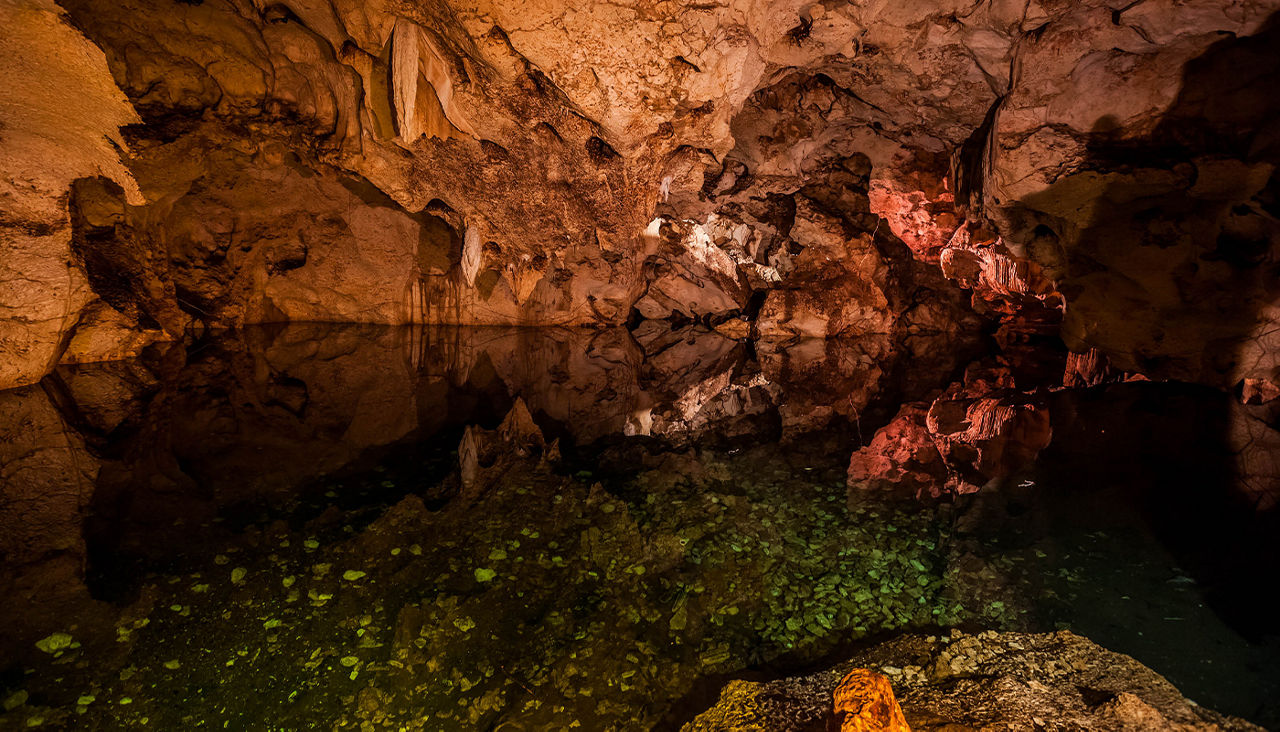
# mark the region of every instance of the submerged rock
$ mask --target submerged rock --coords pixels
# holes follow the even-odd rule
[[[733,681],[724,688],[717,703],[683,727],[685,732],[710,732],[714,730],[765,730],[776,731],[820,729],[851,709],[851,692],[858,691],[856,699],[866,699],[862,693],[869,671],[849,669],[881,669],[896,694],[906,721],[912,730],[1007,729],[1116,730],[1261,730],[1243,719],[1221,715],[1183,697],[1165,678],[1128,656],[1110,651],[1070,631],[1042,634],[984,632],[973,636],[953,631],[950,637],[903,636],[868,649],[824,672],[764,682]],[[864,726],[851,729],[905,729],[892,726],[874,727]]]

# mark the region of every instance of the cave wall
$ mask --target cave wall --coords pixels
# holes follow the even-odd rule
[[[1036,334],[1061,335],[1076,352],[1096,348],[1122,371],[1268,391],[1276,376],[1269,340],[1273,318],[1275,102],[1267,93],[1276,2],[1190,0],[1176,5],[1046,2],[842,4],[735,0],[719,5],[314,0],[64,0],[65,21],[54,4],[4,3],[7,22],[33,31],[5,41],[11,86],[5,96],[5,233],[2,385],[29,384],[56,364],[124,357],[151,343],[205,329],[278,321],[564,325],[612,325],[639,318],[703,321],[735,336],[779,339],[882,334],[942,334],[956,350],[986,327],[1005,348]]]
[[[119,155],[124,145],[118,127],[139,121],[137,115],[110,78],[102,51],[69,26],[61,9],[50,0],[5,0],[0,7],[6,26],[20,30],[0,38],[0,71],[6,83],[0,102],[0,258],[0,387],[35,382],[56,364],[64,339],[92,294],[82,267],[70,255],[72,229],[66,205],[67,190],[72,181],[83,176],[102,176],[114,181],[134,205],[142,202],[138,189]]]
[[[1022,69],[1046,69],[1074,93],[1048,100],[1021,86],[1001,104],[988,142],[989,172],[982,204],[1009,239],[1020,242],[1025,254],[1044,265],[1069,302],[1061,333],[1073,350],[1101,349],[1122,369],[1230,388],[1250,379],[1275,382],[1274,306],[1280,233],[1276,218],[1277,103],[1269,88],[1280,65],[1275,49],[1280,23],[1274,4],[1192,5],[1170,14],[1151,4],[1113,10],[1109,25],[1080,13],[1074,26],[1050,28],[1029,50]],[[1065,40],[1091,27],[1098,28],[1091,53],[1068,65],[1059,49]]]

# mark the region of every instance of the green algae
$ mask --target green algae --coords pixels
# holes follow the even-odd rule
[[[23,706],[27,702],[29,695],[26,690],[20,690],[6,696],[0,704],[4,711],[8,712]]]
[[[416,688],[443,729],[465,729],[476,718],[455,710],[483,707],[494,693],[533,697],[504,711],[531,727],[566,728],[572,720],[594,729],[624,724],[655,699],[675,700],[702,675],[726,672],[783,657],[817,658],[836,644],[879,631],[949,624],[967,615],[949,584],[941,549],[947,532],[927,515],[904,510],[889,522],[844,508],[843,492],[817,488],[798,501],[795,481],[742,480],[724,484],[680,486],[653,502],[643,474],[615,490],[632,501],[588,492],[588,485],[563,485],[559,491],[569,499],[531,513],[508,484],[495,486],[485,505],[452,529],[462,540],[425,548],[426,556],[459,569],[451,544],[475,547],[470,571],[483,589],[498,573],[478,563],[508,558],[505,547],[522,545],[523,568],[503,588],[428,593],[413,613],[421,620],[416,637],[395,657],[409,668],[472,669],[455,676],[425,677]]]
[[[73,637],[70,634],[62,632],[55,632],[50,635],[36,642],[36,647],[45,653],[53,654],[71,647],[74,641]]]
[[[700,679],[764,663],[808,663],[842,643],[877,632],[955,623],[968,617],[947,561],[948,528],[927,512],[845,506],[843,489],[788,473],[779,477],[744,464],[713,469],[723,479],[673,480],[654,471],[591,483],[530,466],[518,466],[472,505],[432,513],[411,497],[366,528],[307,526],[269,536],[270,557],[223,548],[239,560],[231,581],[178,596],[200,572],[158,591],[157,606],[180,605],[190,613],[163,613],[142,633],[123,624],[138,674],[105,686],[85,685],[104,699],[130,698],[127,720],[182,727],[176,708],[237,727],[306,725],[317,720],[358,727],[357,699],[377,698],[380,723],[395,728],[430,719],[429,729],[470,730],[504,718],[525,729],[652,727]],[[121,705],[90,705],[86,718],[96,718]],[[185,701],[175,707],[158,702],[169,694]],[[530,487],[561,500],[530,498]]]

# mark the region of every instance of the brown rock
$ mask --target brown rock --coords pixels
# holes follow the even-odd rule
[[[727,248],[733,241],[723,235],[727,232],[721,227],[696,224],[672,225],[657,225],[661,232],[654,245],[660,250],[646,259],[647,289],[634,306],[645,318],[662,319],[674,315],[696,320],[740,311],[745,306],[749,293],[737,260]]]
[[[750,337],[752,329],[752,322],[741,318],[730,318],[730,319],[717,323],[713,326],[716,331],[725,337],[736,340],[745,340]]]
[[[958,329],[974,310],[1002,322],[1002,333],[1054,333],[1066,307],[1064,337],[1076,351],[1097,346],[1121,370],[1223,385],[1275,377],[1275,284],[1264,273],[1280,239],[1268,209],[1277,157],[1265,131],[1276,110],[1267,83],[1273,73],[1274,3],[1193,0],[1160,10],[1103,3],[988,5],[963,11],[925,3],[834,7],[795,0],[763,5],[740,0],[709,6],[433,0],[394,5],[322,0],[245,11],[235,5],[154,0],[64,0],[81,38],[46,0],[32,10],[9,0],[10,27],[23,27],[6,49],[5,176],[12,200],[0,272],[0,341],[7,350],[0,385],[31,381],[51,368],[84,306],[98,297],[125,317],[117,325],[178,336],[195,320],[222,326],[291,320],[547,325],[620,324],[634,315],[718,320],[759,306],[758,332],[769,339]],[[73,179],[108,177],[122,199],[112,212],[77,193],[70,229],[63,194]],[[939,270],[973,291],[967,307],[943,281]],[[659,242],[648,228],[659,219],[680,232]]]
[[[0,430],[0,501],[0,554],[8,566],[17,566],[61,554],[72,558],[72,565],[81,565],[85,553],[81,525],[93,495],[100,464],[90,453],[82,438],[64,420],[57,407],[38,386],[0,392],[0,403],[7,418]]]
[[[1263,378],[1247,378],[1243,380],[1241,399],[1244,404],[1264,404],[1280,398],[1280,385],[1271,379]]]
[[[59,363],[70,364],[119,360],[138,356],[147,345],[161,341],[171,340],[171,336],[160,329],[144,329],[102,301],[96,301],[85,308]]]
[[[0,98],[0,128],[3,139],[0,155],[0,300],[0,389],[35,382],[57,363],[67,331],[76,323],[81,309],[93,298],[84,270],[71,254],[72,234],[65,194],[74,179],[99,175],[113,180],[133,203],[143,202],[135,181],[120,159],[120,151],[126,148],[118,128],[140,120],[111,79],[103,52],[77,31],[52,0],[5,0],[0,3],[0,23],[13,30],[0,41],[0,76],[5,82]]]
[[[1267,406],[1232,405],[1224,442],[1232,457],[1235,480],[1233,488],[1247,504],[1259,511],[1265,511],[1280,506],[1280,432],[1275,427],[1274,402]]]
[[[83,525],[93,499],[101,462],[92,455],[84,439],[64,419],[52,399],[38,385],[0,391],[0,413],[6,417],[0,425],[0,590],[14,607],[23,607],[22,599],[39,596],[44,612],[26,614],[39,617],[6,618],[7,631],[0,640],[0,652],[7,658],[21,658],[29,654],[33,644],[51,622],[68,623],[71,608],[84,608],[90,596],[82,578],[88,557]],[[112,612],[90,601],[91,610],[109,618]]]
[[[1110,28],[1104,28],[1104,8],[1074,7],[1020,53],[1023,67],[1038,71],[1014,89],[997,111],[987,151],[986,209],[1007,239],[1023,247],[1058,283],[1068,301],[1062,335],[1074,351],[1096,347],[1110,357],[1116,369],[1231,388],[1245,378],[1265,378],[1273,364],[1276,287],[1272,278],[1258,275],[1261,262],[1273,260],[1280,241],[1274,220],[1260,213],[1277,154],[1250,152],[1251,146],[1265,147],[1276,108],[1271,97],[1253,93],[1253,78],[1276,73],[1274,4],[1246,5],[1235,14],[1214,3],[1193,3],[1176,8],[1123,11]],[[1140,27],[1143,40],[1133,47],[1123,34]],[[1171,158],[1159,154],[1173,146],[1181,152]],[[1215,31],[1232,40],[1219,43]]]
[[[915,730],[1027,729],[1050,728],[1104,732],[1154,729],[1257,732],[1260,728],[1242,719],[1222,715],[1185,699],[1167,680],[1128,656],[1112,652],[1069,632],[1037,634],[984,632],[973,636],[954,631],[949,638],[904,635],[869,648],[829,670],[808,675],[761,682],[736,681],[725,688],[716,704],[684,727],[686,732],[738,729],[793,731],[818,728],[826,723],[835,729],[830,694],[851,669],[880,669],[891,678],[904,719]]]
[[[889,306],[891,294],[887,291],[895,285],[890,275],[888,264],[869,236],[847,236],[839,218],[824,211],[807,198],[797,202],[796,219],[790,236],[805,249],[793,261],[794,271],[787,275],[787,282],[798,284],[769,292],[759,315],[757,327],[762,338],[820,337],[893,332],[896,315]]]

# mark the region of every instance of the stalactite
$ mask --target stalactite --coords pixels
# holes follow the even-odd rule
[[[445,139],[465,135],[478,137],[454,104],[454,90],[449,65],[427,34],[418,25],[400,18],[393,29],[391,62],[393,104],[400,137],[406,143],[412,143],[423,135]]]
[[[991,179],[995,164],[996,147],[995,139],[1000,109],[1006,97],[1001,96],[990,108],[982,123],[962,145],[952,153],[950,171],[954,190],[956,209],[968,218],[974,220],[982,219],[987,180]]]
[[[469,286],[474,287],[478,275],[481,268],[482,258],[482,248],[480,234],[475,226],[468,226],[464,236],[464,242],[460,266],[463,279]]]
[[[393,103],[399,135],[407,142],[411,142],[419,137],[421,133],[417,118],[417,104],[418,64],[419,55],[418,44],[420,33],[416,25],[402,19],[396,22],[393,32],[391,66]]]
[[[518,304],[523,305],[544,277],[544,272],[534,269],[529,265],[521,266],[511,263],[507,268],[505,274]]]

